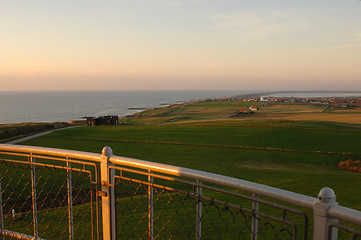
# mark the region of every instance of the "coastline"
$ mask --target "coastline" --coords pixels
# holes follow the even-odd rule
[[[313,97],[321,96],[332,96],[341,97],[344,95],[348,97],[354,95],[361,98],[361,91],[317,91],[313,90],[309,91],[302,90],[292,91],[265,91],[236,90],[232,91],[132,91],[84,92],[58,92],[54,93],[44,92],[41,95],[40,92],[26,93],[23,97],[22,92],[0,95],[0,113],[0,125],[8,124],[27,123],[33,122],[38,123],[69,122],[73,120],[81,119],[84,116],[93,116],[116,115],[120,117],[130,116],[153,108],[164,107],[171,105],[182,103],[198,102],[204,100],[229,98],[227,99],[242,98],[256,98],[262,96],[276,96],[309,95]],[[85,101],[82,97],[86,96]]]
[[[238,90],[233,90],[225,91],[220,91],[96,91],[50,92],[1,92],[0,97],[0,124],[7,124],[29,122],[41,122],[45,123],[54,122],[68,122],[72,120],[79,120],[84,116],[96,116],[111,115],[126,116],[135,112],[127,109],[131,107],[144,108],[152,108],[159,107],[162,102],[166,102],[172,104],[180,100],[184,102],[202,98],[228,96],[237,94],[248,93],[249,92]]]

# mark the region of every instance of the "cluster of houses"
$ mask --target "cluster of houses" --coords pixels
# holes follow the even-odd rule
[[[257,95],[259,96],[237,96],[218,98],[213,98],[198,100],[198,102],[207,101],[205,102],[216,101],[232,101],[255,102],[294,102],[303,103],[324,104],[343,105],[348,104],[359,103],[361,99],[357,98],[347,97],[281,97],[265,96],[261,96]]]
[[[352,105],[353,104],[361,102],[360,98],[346,97],[284,97],[262,96],[245,96],[243,97],[232,97],[216,98],[201,100],[198,101],[232,101],[255,102],[293,102],[300,103],[323,104],[329,104],[334,106],[343,107],[348,107]]]
[[[271,97],[261,96],[259,101],[268,102],[292,102],[301,103],[322,104],[331,104],[335,106],[344,107],[352,106],[349,104],[358,103],[359,103],[360,100],[356,98],[344,97],[343,98],[339,97],[287,97]]]

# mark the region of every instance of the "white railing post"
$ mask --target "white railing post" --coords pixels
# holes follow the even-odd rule
[[[104,147],[102,151],[100,172],[101,174],[101,191],[100,195],[102,200],[102,212],[103,234],[103,240],[112,240],[116,238],[115,233],[115,206],[114,191],[114,187],[111,186],[111,182],[113,181],[115,170],[108,168],[113,165],[108,161],[113,154],[111,147]]]
[[[328,211],[331,206],[337,205],[335,192],[330,188],[326,187],[321,190],[318,195],[318,201],[316,201],[313,207],[314,218],[314,222],[313,239],[324,240],[338,240],[338,228],[333,228],[331,232],[331,236],[328,236],[328,228],[330,223],[338,223],[338,219],[328,217]]]

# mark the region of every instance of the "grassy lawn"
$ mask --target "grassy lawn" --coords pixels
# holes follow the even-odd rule
[[[0,143],[1,143],[12,140],[16,138],[27,136],[31,134],[32,134],[48,130],[54,129],[54,124],[50,123],[22,123],[20,124],[0,124]]]
[[[343,127],[336,124],[318,122],[266,121],[236,121],[232,122],[215,122],[196,124],[172,124],[149,126],[114,126],[82,127],[60,131],[22,143],[28,145],[34,145],[87,151],[99,153],[104,146],[112,147],[114,154],[202,170],[256,182],[316,197],[322,187],[328,186],[334,189],[337,194],[339,202],[349,207],[361,209],[361,205],[357,199],[361,194],[354,194],[358,191],[359,174],[345,171],[337,168],[338,162],[350,159],[360,159],[361,151],[359,147],[361,131]]]
[[[180,105],[175,105],[163,108],[159,108],[153,109],[136,114],[128,118],[126,123],[138,125],[143,124],[160,124],[178,122],[183,122],[206,120],[216,120],[214,119],[223,120],[230,114],[240,110],[240,108],[247,108],[251,106],[260,106],[264,103],[246,102],[201,102],[199,103],[195,103]]]
[[[322,187],[331,187],[337,195],[337,201],[340,205],[361,210],[361,203],[358,199],[361,195],[360,182],[360,174],[343,170],[337,167],[338,163],[350,159],[355,160],[361,158],[361,132],[359,124],[352,124],[345,121],[321,121],[317,118],[318,114],[336,114],[334,113],[323,113],[321,106],[311,105],[281,104],[282,106],[264,106],[260,103],[238,102],[206,102],[149,110],[128,118],[125,125],[109,126],[81,127],[57,131],[47,135],[20,143],[26,145],[52,147],[100,153],[103,146],[111,146],[115,155],[129,157],[195,169],[216,173],[263,184],[307,195],[316,197]],[[251,115],[232,118],[226,117],[231,113],[252,105],[260,106],[260,110]],[[277,120],[279,114],[288,115],[300,116],[305,114],[314,115],[312,121],[291,119],[287,120]],[[127,202],[127,197],[117,200]],[[144,215],[144,210],[136,214]],[[269,119],[265,119],[266,114]]]
[[[30,123],[8,124],[0,124],[0,143],[3,143],[20,138],[21,138],[38,133],[56,129],[70,126],[75,124],[71,124],[63,122],[57,122],[53,123]],[[78,124],[83,124],[81,123],[83,122],[79,121],[75,123]]]
[[[290,103],[271,103],[262,109],[260,116],[264,119],[290,120],[303,121],[321,121],[334,122],[354,124],[354,128],[355,127],[361,128],[361,108],[359,102],[352,107],[348,108],[344,108],[340,107],[321,104]]]

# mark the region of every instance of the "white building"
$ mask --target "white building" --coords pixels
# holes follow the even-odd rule
[[[265,102],[269,101],[269,96],[261,96],[260,99],[261,102]]]

